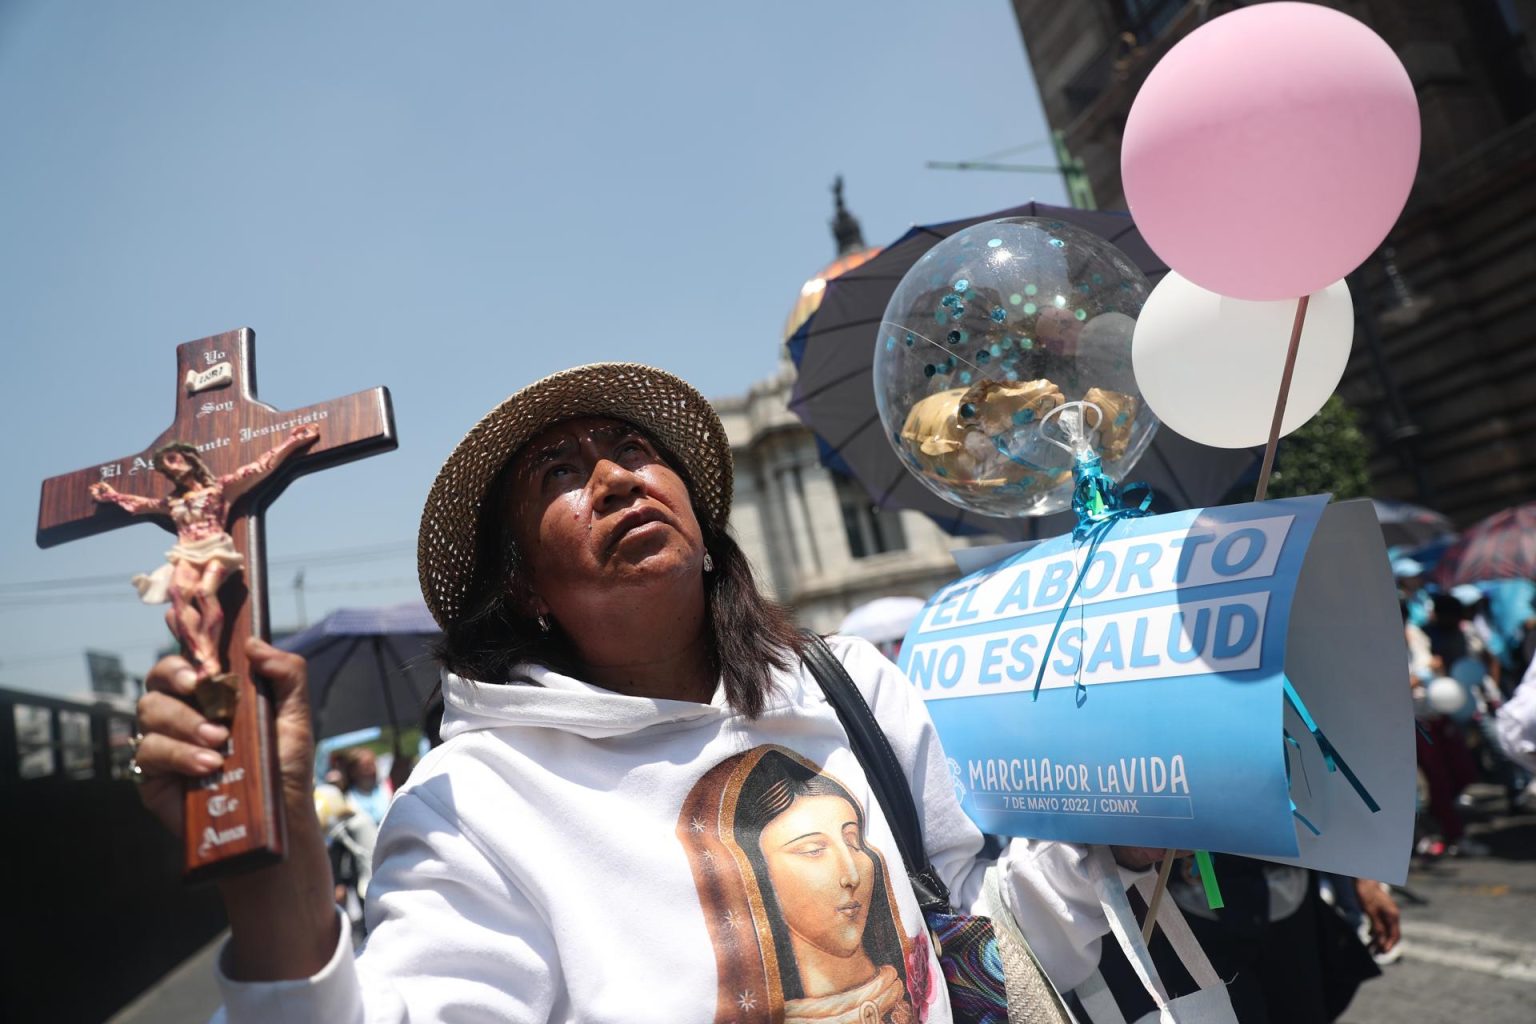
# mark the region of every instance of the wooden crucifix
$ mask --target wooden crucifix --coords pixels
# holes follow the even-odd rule
[[[187,784],[185,799],[185,873],[189,881],[265,866],[283,858],[286,841],[270,693],[264,683],[251,677],[242,637],[269,635],[262,512],[296,476],[397,447],[389,392],[383,386],[286,412],[257,401],[252,330],[240,329],[177,346],[175,418],[170,426],[141,451],[43,481],[36,542],[44,548],[149,518],[178,536],[160,569],[132,580],[146,602],[171,601],[166,620],[198,674],[197,701],[203,713],[231,728],[222,770]]]

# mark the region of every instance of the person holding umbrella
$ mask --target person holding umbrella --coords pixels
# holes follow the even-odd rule
[[[951,1021],[945,984],[911,885],[881,866],[901,863],[892,830],[839,720],[800,655],[814,642],[757,589],[745,556],[726,528],[732,493],[730,446],[718,417],[699,392],[674,376],[639,364],[605,363],[559,372],[515,393],[478,423],[446,460],[428,497],[419,532],[419,570],[426,603],[443,629],[441,745],[425,757],[398,795],[380,832],[366,904],[368,942],[358,958],[332,903],[329,866],[311,803],[313,759],[303,659],[252,639],[252,668],[273,684],[291,842],[286,863],[220,882],[232,930],[218,974],[230,1020],[644,1020],[769,1019],[845,1006],[862,1019]],[[918,807],[926,853],[960,909],[977,905],[987,868],[981,835],[960,809],[933,725],[911,684],[867,642],[835,638],[830,645],[886,733]],[[997,861],[1003,903],[1058,989],[1072,989],[1093,973],[1106,923],[1086,867],[1088,849],[1015,839]],[[180,828],[180,780],[204,775],[220,760],[187,696],[195,670],[174,656],[156,665],[139,708],[144,801],[172,829]],[[1121,864],[1147,868],[1162,851],[1118,850]],[[756,770],[768,762],[783,767],[782,779]]]

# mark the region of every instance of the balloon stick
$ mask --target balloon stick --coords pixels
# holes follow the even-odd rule
[[[1175,850],[1167,849],[1163,858],[1154,890],[1148,904],[1146,915],[1142,927],[1142,942],[1148,942],[1155,927],[1157,914],[1166,891],[1175,859]]]
[[[1301,335],[1304,325],[1309,296],[1304,295],[1298,299],[1293,325],[1270,431],[1259,476],[1254,501],[1261,501],[1265,499],[1274,461],[1286,405],[1289,395]],[[1165,853],[1154,890],[1149,901],[1147,914],[1142,929],[1143,941],[1148,941],[1155,926],[1157,911],[1165,894],[1174,858],[1175,850],[1169,849]]]
[[[1254,501],[1261,501],[1265,499],[1281,430],[1284,413],[1290,390],[1299,344],[1309,300],[1309,296],[1304,295],[1298,299],[1294,322],[1279,389],[1275,410],[1256,489]]]

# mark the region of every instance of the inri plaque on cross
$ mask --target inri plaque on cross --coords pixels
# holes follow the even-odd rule
[[[296,476],[397,447],[389,391],[380,387],[290,411],[280,411],[257,400],[252,330],[241,329],[177,346],[176,413],[172,424],[141,451],[43,481],[37,536],[39,546],[48,547],[148,518],[177,535],[175,544],[157,571],[133,579],[145,602],[170,602],[166,619],[198,675],[197,702],[204,714],[231,727],[222,770],[186,786],[185,867],[190,880],[267,865],[283,857],[286,842],[270,696],[264,683],[250,675],[242,637],[269,636],[262,512]]]

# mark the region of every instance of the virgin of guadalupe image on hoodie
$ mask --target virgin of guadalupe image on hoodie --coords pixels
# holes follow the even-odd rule
[[[718,974],[716,1022],[856,1022],[860,1024],[918,1024],[929,1004],[931,980],[926,932],[920,928],[915,942],[902,927],[884,854],[867,841],[865,809],[847,787],[810,761],[779,745],[762,745],[722,761],[698,780],[685,800],[676,830],[687,854],[716,955]]]

